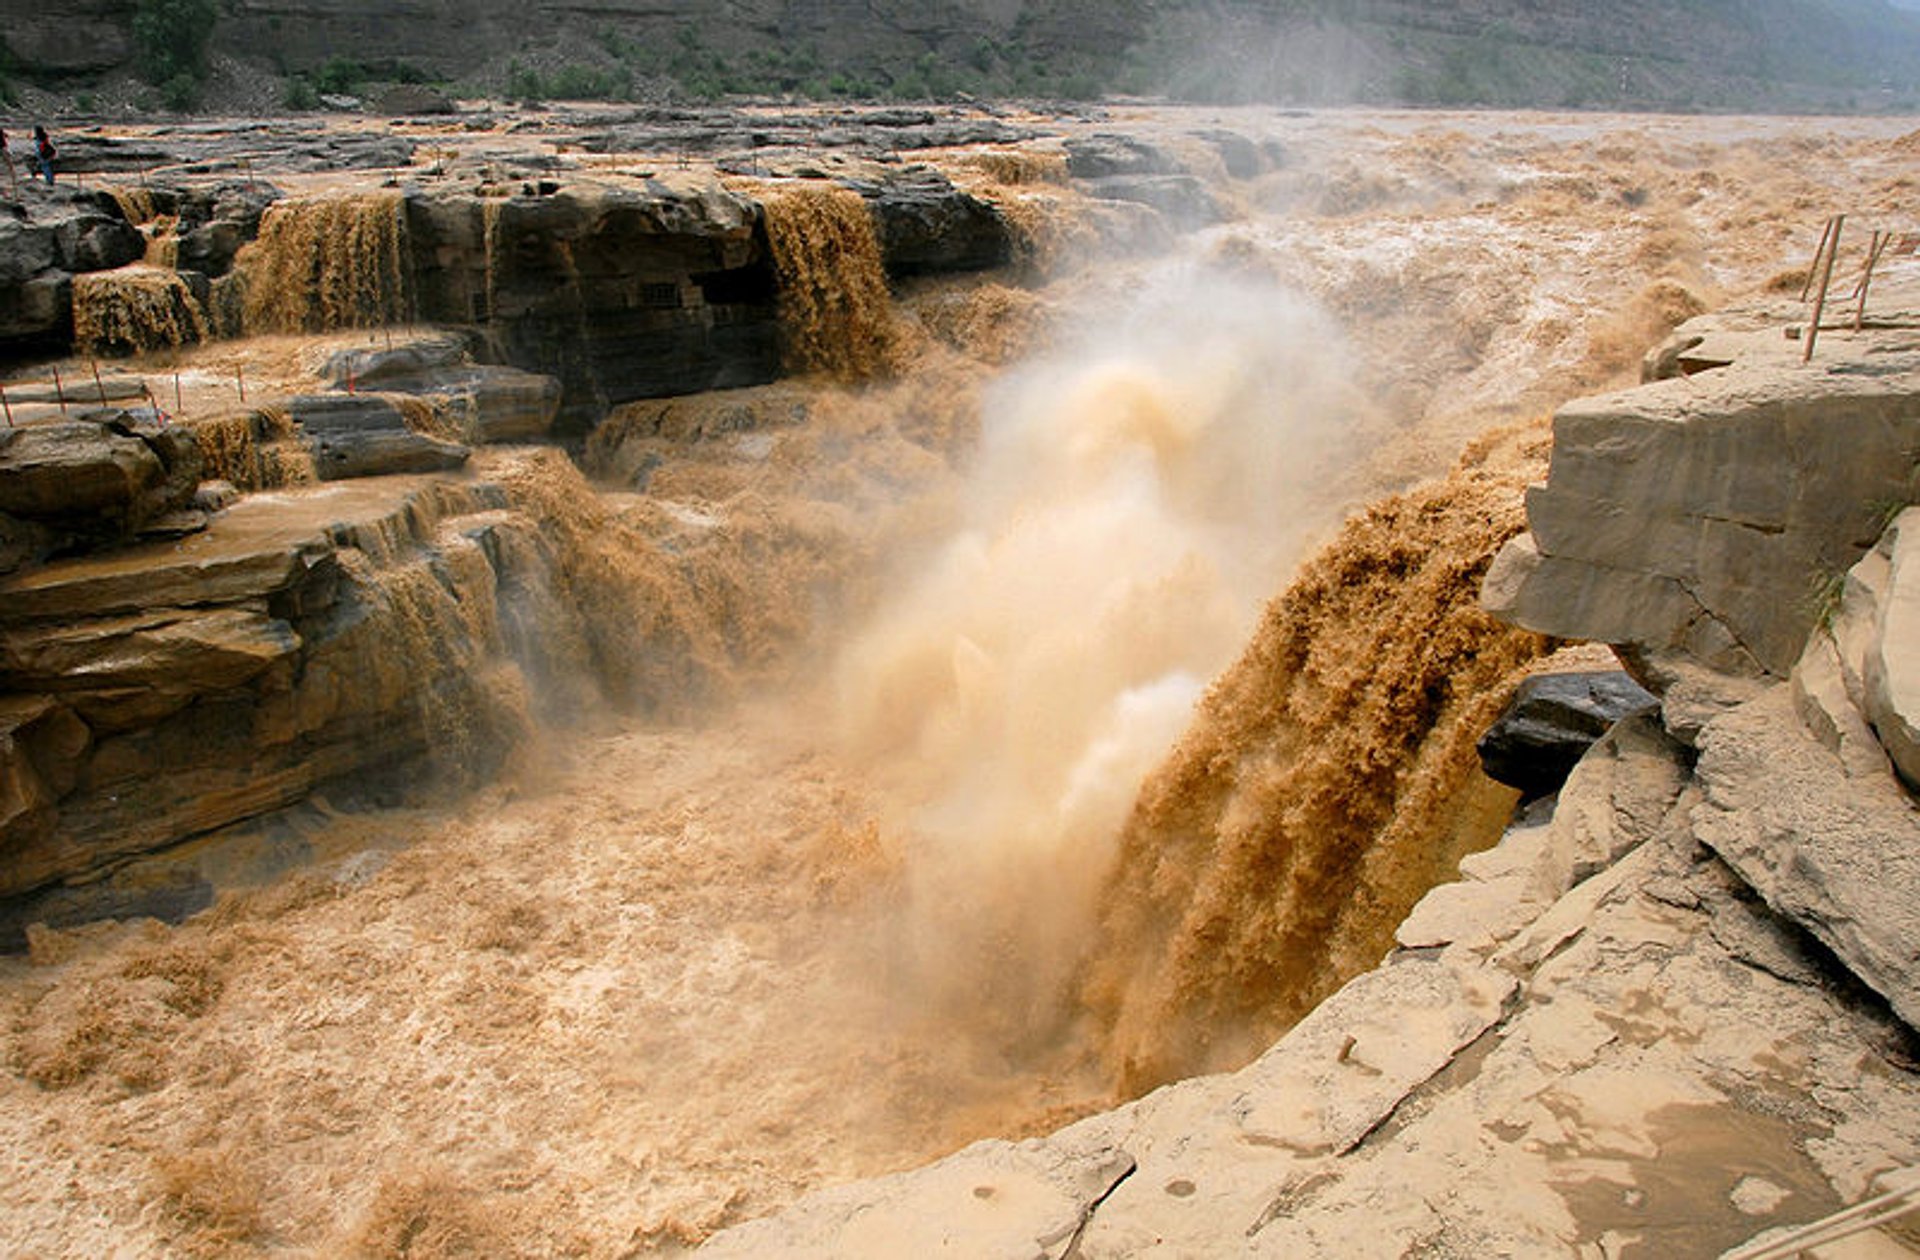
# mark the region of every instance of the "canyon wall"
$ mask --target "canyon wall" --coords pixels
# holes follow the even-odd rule
[[[1524,812],[1495,847],[1459,861],[1461,881],[1434,888],[1397,926],[1385,961],[1333,993],[1245,1069],[1166,1086],[1129,1105],[1026,1142],[981,1142],[928,1168],[815,1193],[780,1214],[717,1234],[703,1256],[817,1257],[952,1247],[981,1256],[1117,1257],[1153,1253],[1304,1257],[1426,1254],[1714,1255],[1759,1236],[1775,1240],[1852,1202],[1911,1187],[1920,1151],[1920,815],[1914,808],[1916,531],[1910,417],[1920,394],[1911,318],[1885,315],[1878,328],[1825,330],[1811,364],[1787,335],[1798,304],[1761,303],[1688,324],[1648,364],[1653,376],[1689,355],[1696,374],[1565,406],[1556,414],[1551,474],[1528,494],[1528,528],[1508,543],[1484,583],[1491,609],[1535,631],[1608,640],[1663,700],[1663,711],[1625,718],[1588,752],[1556,795]],[[1294,897],[1328,881],[1318,872],[1290,873],[1300,843],[1231,844],[1257,812],[1185,810],[1169,833],[1188,846],[1219,829],[1225,855]],[[1225,918],[1197,936],[1223,971],[1249,949]],[[1177,860],[1145,875],[1174,906],[1197,867]],[[1136,810],[1135,830],[1155,822],[1178,762]],[[1205,767],[1217,779],[1246,773],[1245,759],[1214,753]],[[1230,680],[1208,702],[1221,710],[1234,695]],[[1219,1005],[1211,970],[1200,999]]]

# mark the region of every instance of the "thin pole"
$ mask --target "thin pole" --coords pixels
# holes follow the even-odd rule
[[[1800,297],[1801,302],[1808,301],[1812,293],[1815,275],[1819,272],[1822,260],[1834,235],[1836,218],[1830,217],[1823,229],[1823,234],[1813,259],[1810,264]]]
[[[1811,361],[1830,283],[1845,216],[1836,214],[1832,221],[1831,245],[1828,251],[1814,303],[1814,307],[1803,352],[1803,363]]]
[[[238,388],[239,401],[244,404],[246,400],[244,381],[244,365],[236,365],[236,380]]]
[[[10,402],[6,398],[4,386],[0,386],[0,409],[4,410],[8,428],[14,428],[15,424],[11,410]]]
[[[89,361],[101,404],[104,408],[108,401],[96,359],[90,359]]]
[[[174,374],[174,379],[176,402],[176,414],[183,413],[183,408],[181,400],[181,388],[180,373],[176,370]]]
[[[1858,288],[1858,301],[1854,316],[1853,329],[1856,333],[1862,329],[1870,282],[1875,268],[1883,253],[1891,242],[1893,233],[1889,231],[1884,233],[1876,229],[1874,233]]]
[[[57,364],[52,369],[56,391],[57,400],[64,416],[67,412],[67,401]]]

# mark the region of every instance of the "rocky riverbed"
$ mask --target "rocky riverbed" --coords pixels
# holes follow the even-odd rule
[[[1703,1254],[1858,1199],[1916,1153],[1900,507],[1911,501],[1911,260],[1892,249],[1857,330],[1835,322],[1804,367],[1804,271],[1831,208],[1855,215],[1840,274],[1859,266],[1867,227],[1901,228],[1912,127],[1878,122],[980,107],[933,110],[559,110],[159,128],[69,128],[60,186],[22,185],[1,223],[0,883],[7,1074],[8,1215],[39,1254],[467,1251],[590,1255],[713,1250],[856,1255],[940,1245],[970,1254]],[[1529,670],[1596,667],[1562,640],[1605,641],[1658,695],[1504,832],[1520,793],[1480,778],[1473,745]],[[1017,1138],[881,1182],[821,1187]]]

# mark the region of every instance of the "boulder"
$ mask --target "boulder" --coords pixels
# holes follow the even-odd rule
[[[185,518],[175,515],[189,510],[201,469],[200,451],[188,430],[166,424],[152,408],[101,408],[71,416],[49,413],[0,431],[0,520],[14,523],[0,530],[0,574],[57,549],[97,548]]]
[[[468,337],[454,332],[410,333],[384,346],[347,349],[330,354],[319,367],[318,376],[335,388],[353,387],[370,390],[396,389],[416,393],[421,383],[446,370],[468,363],[469,355]]]
[[[1280,166],[1283,155],[1278,148],[1278,142],[1270,140],[1261,144],[1237,132],[1220,129],[1207,129],[1194,132],[1195,138],[1206,142],[1219,154],[1224,168],[1229,176],[1238,180],[1251,180]]]
[[[124,519],[150,487],[161,481],[165,471],[158,456],[142,441],[94,418],[41,421],[0,430],[0,510],[14,516],[40,521],[85,523],[105,519]]]
[[[1482,766],[1487,776],[1536,797],[1558,789],[1581,757],[1614,723],[1630,715],[1658,707],[1658,700],[1623,671],[1540,674],[1523,681],[1510,704],[1476,744]]]
[[[391,116],[449,115],[458,113],[457,103],[444,92],[423,84],[403,84],[394,85],[383,90],[373,100],[374,111]]]
[[[290,397],[285,410],[299,427],[312,453],[316,475],[323,481],[450,469],[463,465],[471,454],[468,446],[415,431],[396,402],[377,394],[339,394]]]

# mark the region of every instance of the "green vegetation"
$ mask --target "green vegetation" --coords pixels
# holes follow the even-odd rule
[[[927,50],[903,65],[889,66],[873,61],[832,65],[814,45],[775,45],[732,52],[708,45],[698,29],[682,26],[671,41],[640,41],[604,27],[596,39],[610,64],[587,66],[572,63],[548,74],[511,62],[504,90],[510,99],[633,100],[643,82],[704,101],[730,96],[782,96],[814,100],[913,101],[1018,95],[1092,99],[1112,83],[1111,69],[1085,56],[1064,57],[1056,63],[985,38],[976,39],[958,56]]]
[[[206,50],[219,16],[214,0],[138,0],[131,27],[141,75],[160,88],[161,98],[169,109],[190,110],[197,101],[206,73]]]
[[[282,103],[286,108],[303,111],[319,108],[322,96],[359,96],[372,83],[427,83],[431,78],[411,63],[398,60],[367,62],[335,55],[311,71],[288,76],[283,87]]]

